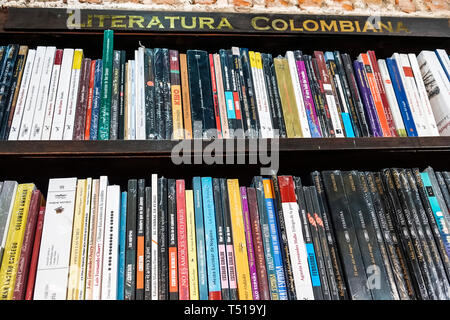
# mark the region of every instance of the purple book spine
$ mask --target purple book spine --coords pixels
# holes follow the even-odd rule
[[[322,133],[316,113],[313,99],[311,94],[311,90],[310,88],[305,66],[304,61],[298,60],[296,62],[297,66],[297,70],[299,75],[300,86],[302,91],[304,103],[305,103],[305,107],[309,121],[310,129],[312,137],[322,137]]]
[[[363,64],[359,61],[355,60],[353,64],[354,66],[356,78],[366,112],[372,133],[374,137],[383,137],[382,133],[381,128],[379,124],[378,117],[376,113],[374,104],[373,99],[370,92],[365,75],[364,68]]]
[[[240,187],[244,224],[248,257],[250,276],[251,283],[253,296],[253,300],[260,300],[260,295],[257,277],[256,261],[255,258],[253,243],[252,239],[251,226],[249,211],[247,198],[246,187]]]

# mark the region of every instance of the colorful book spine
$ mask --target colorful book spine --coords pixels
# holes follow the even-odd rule
[[[112,78],[113,64],[113,37],[114,33],[113,30],[104,30],[103,48],[102,61],[103,61],[100,106],[99,110],[98,131],[98,140],[109,140],[110,127],[111,105]]]
[[[92,60],[90,66],[89,80],[89,84],[87,96],[87,102],[85,118],[84,131],[84,140],[89,140],[90,138],[90,130],[92,115],[92,109],[94,98],[94,92],[96,69],[96,60]]]
[[[93,100],[92,104],[91,117],[89,129],[89,140],[98,140],[99,113],[101,101],[102,74],[103,65],[103,61],[100,59],[96,60],[95,71],[94,89],[93,94]]]
[[[145,179],[139,179],[138,181],[136,217],[136,228],[135,232],[136,240],[136,282],[136,300],[144,300],[144,266],[145,244]]]
[[[168,200],[168,219],[167,223],[168,235],[168,268],[169,296],[169,300],[179,300],[179,290],[178,267],[178,260],[177,221],[177,205],[178,201],[177,196],[176,181],[173,179],[168,179],[168,187],[167,185],[168,192],[167,196]]]
[[[212,92],[213,96],[213,100],[214,112],[218,138],[222,138],[223,137],[222,130],[222,124],[220,115],[218,90],[217,85],[215,68],[213,54],[209,54],[208,56],[209,60],[209,64],[211,77]]]
[[[161,196],[158,196],[158,244],[159,248],[158,255],[158,268],[161,272],[158,273],[157,282],[158,280],[158,300],[166,300],[169,298],[168,289],[169,289],[168,274],[167,272],[163,272],[163,270],[168,270],[168,247],[167,240],[168,242],[167,228],[168,224],[167,199],[167,179],[164,177],[160,177],[158,180],[158,194]]]
[[[77,106],[77,99],[79,91],[80,80],[82,63],[83,57],[83,49],[76,49],[74,52],[72,67],[70,85],[68,96],[67,108],[65,116],[63,135],[63,140],[72,140],[74,133],[75,118]]]
[[[194,177],[193,180],[194,202],[195,214],[196,236],[197,255],[198,275],[199,299],[202,300],[208,300],[209,295],[208,292],[208,288],[206,260],[206,250],[205,231],[203,215],[202,190],[201,182],[200,177]]]
[[[15,181],[4,181],[0,195],[0,257],[0,267],[8,235],[8,232],[12,214],[17,187],[18,183]]]
[[[154,58],[152,49],[145,48],[144,57],[144,88],[145,100],[146,134],[146,139],[154,139],[155,137],[156,123],[155,108],[153,107],[155,102],[155,93],[154,70]]]
[[[127,201],[126,228],[126,237],[125,260],[125,268],[124,291],[124,300],[135,300],[136,296],[136,239],[137,207],[138,187],[136,179],[130,179],[128,182]]]
[[[180,56],[180,65],[182,96],[183,117],[184,131],[184,135],[185,139],[192,139],[193,136],[192,133],[191,106],[190,100],[189,87],[189,82],[187,70],[187,65],[186,54],[181,53]]]
[[[219,258],[217,244],[217,234],[215,216],[214,200],[213,195],[212,178],[208,177],[201,178],[202,187],[203,211],[205,235],[206,257],[206,262],[208,273],[208,280],[209,300],[221,300],[220,272],[219,263]]]
[[[189,279],[189,300],[199,300],[198,278],[197,259],[196,236],[195,232],[196,230],[195,220],[194,205],[194,198],[192,190],[186,190],[185,194],[186,198],[186,225],[188,257]]]
[[[185,180],[176,180],[176,216],[178,256],[178,271],[179,293],[179,300],[189,300],[190,296],[189,271],[189,252],[188,243],[187,206],[187,202],[185,186]]]
[[[152,281],[151,292],[151,300],[158,300],[158,292],[159,288],[157,278],[158,280],[158,254],[159,250],[158,235],[158,199],[161,195],[158,194],[158,178],[157,174],[152,174],[151,179],[152,203],[152,208],[151,217],[152,221],[151,228],[151,237],[152,241],[151,252],[151,277]]]
[[[117,50],[113,50],[113,55],[112,81],[111,90],[111,101],[110,124],[110,140],[117,140],[119,137],[119,119],[120,97],[120,87],[121,51]]]
[[[182,100],[181,89],[180,71],[179,60],[179,54],[177,50],[170,50],[169,54],[170,56],[170,82],[172,105],[173,129],[172,139],[184,139],[183,114]]]
[[[124,292],[125,270],[125,264],[126,242],[126,231],[127,209],[127,191],[121,192],[121,206],[120,215],[119,238],[119,262],[117,280],[117,300],[124,300]]]

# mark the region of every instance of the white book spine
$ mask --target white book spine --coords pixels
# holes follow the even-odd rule
[[[269,103],[269,99],[267,93],[267,89],[265,81],[264,72],[261,64],[261,69],[258,64],[258,72],[260,85],[259,87],[261,91],[261,93],[263,104],[264,115],[266,119],[265,121],[267,126],[267,132],[266,134],[267,138],[273,138],[274,136],[273,128],[272,119],[270,112]]]
[[[151,286],[151,296],[152,300],[158,300],[158,292],[159,294],[158,285],[158,253],[159,249],[158,240],[158,186],[158,179],[157,174],[152,174],[151,181],[152,204],[151,213],[152,220],[151,227],[151,236],[152,240],[151,249],[151,277],[152,281]],[[166,272],[163,269],[162,272]]]
[[[380,72],[385,89],[387,97],[391,112],[393,116],[394,123],[397,131],[402,131],[406,133],[406,131],[400,111],[393,87],[387,67],[386,63],[384,59],[378,59],[378,61]]]
[[[297,68],[293,52],[288,50],[286,53],[286,59],[287,57],[289,67],[292,84],[293,85],[295,98],[301,126],[302,134],[303,137],[307,138],[311,137],[306,111],[300,85]]]
[[[417,56],[419,66],[427,93],[439,131],[441,136],[450,136],[450,90],[446,83],[448,80],[439,64],[437,57],[434,52],[428,51],[423,51]]]
[[[445,69],[447,76],[447,77],[450,82],[450,77],[449,79],[450,73],[450,60],[449,56],[446,51],[447,50],[441,49],[436,49],[436,55],[438,55],[441,63],[442,68]]]
[[[141,47],[137,50],[135,50],[135,88],[136,92],[135,96],[136,106],[135,110],[136,114],[136,140],[145,140],[146,136],[145,127],[145,109],[144,82],[144,68],[143,64],[144,60],[144,48]]]
[[[88,257],[89,241],[90,225],[90,216],[92,188],[92,178],[87,178],[86,189],[86,195],[84,209],[85,214],[83,224],[84,224],[83,229],[82,241],[81,254],[80,274],[78,286],[79,293],[78,300],[85,300],[85,293],[86,277]]]
[[[98,201],[99,179],[93,179],[92,184],[91,198],[90,205],[90,212],[89,231],[88,240],[87,263],[86,271],[85,290],[85,300],[92,300],[93,282],[93,272],[95,260],[95,249],[96,235],[97,223]]]
[[[77,178],[64,178],[60,179],[50,179],[49,183],[43,228],[34,291],[34,300],[62,300],[66,299],[67,293],[68,278],[71,246],[71,241],[77,181]]]
[[[55,55],[55,60],[53,65],[51,79],[49,87],[48,99],[45,108],[45,113],[43,126],[41,140],[49,140],[51,132],[53,117],[56,101],[61,65],[60,63],[56,61],[57,57]]]
[[[73,138],[74,125],[75,119],[76,109],[79,87],[80,78],[83,53],[83,49],[76,49],[74,53],[74,57],[72,65],[71,77],[69,90],[67,107],[65,120],[64,125],[63,140],[72,140]]]
[[[303,239],[302,225],[300,218],[299,205],[295,202],[283,202],[282,206],[284,218],[286,225],[286,229],[288,244],[292,266],[295,289],[296,289],[297,299],[302,300],[314,300],[311,278],[307,258],[306,246]]]
[[[429,101],[420,71],[418,64],[417,59],[415,54],[408,54],[408,56],[413,73],[417,89],[417,93],[419,97],[420,101],[420,105],[422,109],[423,113],[427,120],[428,125],[428,129],[431,136],[439,136],[439,132],[437,126],[432,110],[431,105]]]
[[[131,96],[129,108],[130,127],[129,132],[130,136],[130,140],[136,140],[136,102],[135,95],[136,97],[135,78],[135,74],[136,76],[135,69],[135,60],[130,60],[129,62],[130,74],[130,82]]]
[[[332,122],[336,137],[345,137],[343,129],[341,124],[339,115],[337,109],[337,107],[334,96],[332,93],[332,88],[331,84],[324,84],[325,96],[329,110]]]
[[[140,112],[141,116],[142,130],[141,139],[145,140],[146,138],[146,114],[145,93],[145,86],[144,65],[144,54],[145,48],[141,47],[139,48],[140,58],[140,63],[141,67],[140,74],[140,81],[141,101],[141,105]]]
[[[131,101],[132,97],[131,96],[131,90],[130,86],[131,80],[131,66],[130,59],[126,64],[126,79],[125,87],[126,95],[125,100],[126,98],[125,117],[125,133],[124,135],[126,140],[130,140],[131,134],[130,135],[131,129],[131,119],[130,115]]]
[[[36,52],[35,60],[33,66],[31,78],[26,101],[24,109],[24,113],[22,119],[19,131],[19,135],[18,140],[29,140],[31,135],[31,129],[37,101],[44,62],[46,51],[46,47],[42,46],[38,46]]]
[[[221,63],[219,54],[213,54],[215,76],[217,89],[219,110],[221,122],[222,136],[224,138],[230,138],[229,130],[228,121],[224,91]]]
[[[120,203],[120,187],[117,185],[107,187],[106,215],[105,220],[105,247],[103,261],[103,275],[101,300],[116,300],[117,296],[117,286],[118,264],[119,236]]]
[[[263,97],[262,90],[263,90],[261,74],[255,62],[255,66],[251,66],[254,86],[256,99],[257,104],[258,116],[260,123],[260,132],[262,138],[272,138],[273,136],[272,125],[269,111],[268,106],[265,102]],[[258,53],[254,52],[255,56]]]
[[[258,117],[260,120],[260,134],[262,138],[266,138],[267,132],[266,126],[262,112],[263,112],[261,99],[259,87],[259,78],[257,74],[257,69],[255,66],[251,66],[251,70],[254,88],[255,100],[257,108]]]
[[[50,140],[62,140],[67,106],[69,93],[72,68],[74,49],[64,49],[59,81],[58,87],[55,107],[51,131]]]
[[[101,298],[102,279],[103,263],[104,238],[106,207],[106,195],[108,182],[108,178],[105,176],[101,176],[100,179],[97,220],[96,234],[94,262],[93,285],[93,300],[100,300]]]
[[[19,132],[21,124],[25,106],[25,104],[31,79],[34,61],[36,54],[36,49],[29,49],[22,77],[19,94],[14,112],[13,120],[11,126],[9,135],[8,140],[17,140],[19,136]]]
[[[46,110],[50,84],[54,62],[55,57],[56,47],[47,47],[43,63],[43,67],[41,79],[40,86],[38,90],[37,102],[36,106],[32,125],[31,130],[31,140],[41,140],[45,114]]]

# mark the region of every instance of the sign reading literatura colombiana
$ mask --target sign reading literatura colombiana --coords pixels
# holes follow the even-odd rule
[[[93,10],[18,8],[9,8],[5,29],[61,30],[68,29],[100,30],[107,29],[113,29],[119,31],[180,32],[255,33],[307,33],[330,34],[361,34],[414,36],[450,37],[450,19],[365,16],[298,15],[286,14],[268,14],[186,12],[129,11],[125,10]]]

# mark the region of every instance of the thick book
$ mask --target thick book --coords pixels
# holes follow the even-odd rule
[[[180,58],[181,87],[182,95],[183,117],[184,131],[184,135],[185,139],[192,139],[193,135],[192,129],[191,108],[188,73],[187,62],[187,57],[185,53],[181,53],[179,58]]]
[[[127,200],[126,231],[125,267],[124,300],[135,300],[136,294],[136,238],[137,206],[137,197],[138,187],[136,179],[131,179],[128,181]]]
[[[89,88],[90,80],[91,62],[93,62],[88,58],[84,58],[82,61],[81,73],[79,83],[79,90],[76,107],[73,137],[73,140],[84,140],[85,126],[87,109]]]
[[[163,116],[162,121],[166,122],[165,123],[165,131],[163,136],[167,139],[172,139],[173,128],[172,107],[171,91],[170,74],[170,58],[168,49],[162,49],[162,58],[163,70],[162,74],[163,90],[163,97],[164,101]]]
[[[4,67],[2,71],[3,72],[0,78],[0,126],[5,122],[2,120],[8,118],[9,114],[6,116],[8,105],[8,101],[11,94],[16,88],[11,86],[14,80],[16,73],[16,63],[22,63],[23,58],[18,58],[23,55],[23,48],[19,55],[20,46],[16,44],[12,44],[7,47],[5,59],[5,63]]]
[[[175,238],[177,249],[177,256],[174,261],[178,261],[178,276],[177,274],[178,284],[179,300],[189,300],[190,296],[189,271],[189,251],[188,244],[187,203],[185,184],[184,180],[178,179],[180,180],[176,180],[176,211],[175,215],[176,223],[176,234]]]
[[[83,140],[90,140],[90,129],[92,117],[92,111],[94,96],[95,77],[96,73],[96,67],[97,63],[96,60],[91,60],[90,69],[89,81],[87,97],[87,101],[85,118],[84,131]]]
[[[121,51],[117,50],[113,50],[113,55],[112,81],[111,90],[111,100],[110,123],[110,135],[109,140],[117,140],[119,137],[119,115],[120,93],[120,79],[121,57]]]
[[[109,140],[111,111],[111,95],[112,89],[113,67],[113,40],[114,30],[105,30],[103,40],[103,50],[102,57],[103,65],[102,74],[101,95],[101,99],[99,111],[98,140]]]
[[[16,181],[4,181],[1,191],[0,196],[0,258],[0,267],[1,263],[5,246],[12,214],[13,206],[18,184]]]
[[[257,112],[256,92],[255,81],[252,77],[252,73],[250,63],[249,53],[248,49],[244,48],[240,48],[240,57],[242,68],[242,75],[244,79],[245,88],[245,92],[248,100],[249,113],[249,117],[247,117],[247,120],[250,124],[251,131],[249,137],[257,138],[259,131],[259,124]]]
[[[172,111],[173,131],[172,136],[167,138],[176,139],[183,139],[184,137],[183,116],[183,112],[181,90],[180,72],[179,59],[179,54],[177,50],[170,50],[169,54],[170,56],[170,82]]]
[[[118,263],[117,286],[117,300],[124,300],[124,294],[125,272],[126,245],[127,234],[126,230],[127,214],[127,196],[128,192],[124,190],[121,194],[120,210],[119,233],[119,254]]]
[[[245,78],[243,65],[241,59],[241,52],[240,48],[236,47],[232,47],[233,60],[235,73],[236,77],[236,81],[238,86],[238,91],[240,99],[241,113],[242,117],[243,127],[246,136],[254,137],[256,132],[249,132],[249,130],[253,130],[252,127],[252,119],[251,108],[249,103],[247,87],[246,79]]]
[[[232,52],[229,48],[226,53],[228,64],[230,78],[230,82],[233,101],[238,127],[240,129],[245,130],[244,121],[245,123],[245,115],[242,110],[242,104],[239,89],[239,82],[238,73],[236,69],[237,65],[235,63],[235,57]],[[237,131],[234,137],[243,137],[243,131]]]
[[[213,101],[214,112],[216,128],[217,128],[217,137],[222,139],[223,135],[222,130],[222,125],[219,104],[219,97],[217,85],[215,68],[213,54],[209,54],[208,56],[211,79],[211,85]]]
[[[137,189],[137,197],[136,222],[136,227],[135,231],[136,241],[136,294],[135,300],[144,300],[144,271],[145,261],[144,263],[145,255],[145,179],[139,179]]]
[[[155,137],[156,124],[154,103],[155,105],[155,92],[154,59],[154,54],[152,49],[145,48],[144,55],[144,87],[145,103],[146,139],[154,139]]]
[[[198,285],[197,258],[196,235],[195,236],[196,228],[195,219],[193,190],[185,190],[186,204],[186,225],[187,247],[188,255],[187,253],[188,263],[188,275],[189,285],[188,283],[189,291],[188,290],[189,295],[188,298],[191,300],[199,300],[199,294]]]
[[[94,82],[93,98],[91,114],[91,118],[89,128],[89,140],[97,140],[98,136],[99,117],[99,113],[101,101],[101,97],[102,75],[103,63],[101,59],[96,60]]]
[[[39,257],[34,294],[34,300],[66,300],[68,274],[69,270],[70,248],[75,201],[77,178],[64,178],[62,179],[50,179],[47,194],[46,208]],[[50,258],[55,255],[59,255],[58,261]]]
[[[27,184],[19,184],[16,193],[7,237],[0,270],[0,300],[12,300],[14,296],[15,285],[17,280],[18,271],[20,263],[20,258],[22,250],[27,248],[23,248],[24,241],[28,217],[30,213],[30,203],[35,185],[31,183]]]
[[[209,295],[208,286],[206,263],[206,252],[205,231],[203,215],[203,211],[202,190],[201,181],[200,177],[194,177],[192,181],[194,196],[195,224],[197,255],[198,282],[199,296],[199,300],[208,300]]]
[[[165,121],[163,121],[164,113],[164,94],[163,71],[163,49],[159,48],[153,49],[154,56],[153,64],[154,62],[154,77],[155,89],[154,87],[155,95],[155,119],[156,123],[155,131],[156,139],[165,139]]]
[[[275,88],[273,88],[273,84],[271,80],[271,66],[273,63],[273,59],[271,54],[266,54],[262,53],[261,55],[263,70],[263,75],[267,90],[268,103],[273,125],[274,134],[277,138],[279,135],[279,131],[280,125],[278,117],[278,113],[276,110],[276,105],[274,91]]]
[[[222,48],[219,52],[219,58],[221,70],[221,77],[223,84],[224,96],[225,100],[227,117],[229,133],[228,133],[231,138],[235,135],[235,130],[240,128],[239,124],[239,120],[236,113],[233,96],[232,85],[231,71],[230,60],[229,62],[227,51]]]
[[[211,79],[213,84],[215,80],[215,82],[217,93],[217,102],[219,111],[220,121],[220,126],[221,130],[222,138],[230,138],[229,126],[227,112],[227,107],[225,97],[224,85],[222,72],[221,59],[219,54],[213,54],[213,58],[214,66],[213,64],[214,72],[214,77],[211,73]],[[217,121],[217,115],[216,117],[216,123]]]
[[[179,290],[178,267],[178,262],[177,223],[177,209],[178,205],[176,179],[168,179],[167,182],[168,216],[167,227],[168,231],[167,235],[168,241],[168,266],[169,300],[179,300]]]
[[[95,253],[95,247],[97,227],[98,214],[99,194],[99,189],[100,179],[93,179],[92,183],[90,217],[89,222],[88,243],[86,263],[86,269],[85,292],[85,300],[93,300],[93,281],[94,275]]]

